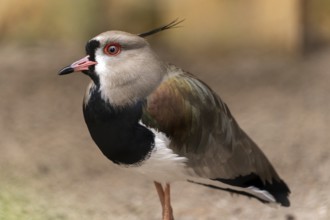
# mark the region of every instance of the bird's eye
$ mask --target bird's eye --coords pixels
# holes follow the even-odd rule
[[[104,48],[104,52],[108,55],[113,56],[117,55],[121,52],[121,48],[120,44],[114,43],[109,43],[111,44],[107,44]]]

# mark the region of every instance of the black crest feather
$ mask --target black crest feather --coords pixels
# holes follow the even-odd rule
[[[180,26],[176,26],[184,21],[184,19],[181,20],[177,19],[173,20],[175,21],[170,22],[170,23],[154,29],[140,34],[137,34],[141,37],[146,37],[162,31],[170,29],[179,27]]]

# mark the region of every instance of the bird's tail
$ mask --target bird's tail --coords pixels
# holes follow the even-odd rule
[[[224,190],[229,192],[246,196],[257,199],[264,203],[277,203],[283,206],[288,207],[290,206],[290,202],[288,198],[290,191],[288,187],[284,181],[280,179],[278,180],[273,179],[273,182],[263,182],[256,174],[251,174],[246,176],[241,176],[234,179],[219,179],[221,178],[213,179],[198,179],[187,180],[190,182],[210,187],[216,189]]]

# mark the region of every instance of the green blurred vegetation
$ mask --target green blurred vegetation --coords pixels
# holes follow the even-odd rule
[[[83,38],[94,32],[100,31],[107,24],[100,19],[99,19],[104,11],[101,4],[105,1],[98,1],[98,4],[92,4],[92,1],[86,0],[62,1],[49,1],[37,0],[17,1],[3,0],[1,4],[1,19],[0,17],[1,37],[2,41],[30,43],[34,43],[38,41],[59,41],[67,39]]]
[[[138,4],[131,2],[131,4],[118,4],[113,7],[113,1],[105,0],[91,1],[93,0],[71,0],[67,1],[63,0],[55,1],[31,0],[22,1],[14,0],[2,0],[0,4],[0,29],[1,33],[0,38],[1,42],[16,42],[28,44],[35,43],[42,41],[75,41],[85,40],[103,31],[116,28],[125,28],[129,26],[133,27],[137,25],[141,27],[156,20],[150,18],[154,13],[153,4],[147,4],[154,2],[145,0]]]
[[[29,186],[30,185],[11,181],[10,183],[6,182],[0,184],[1,188],[0,195],[0,220],[33,220],[56,219],[61,219],[60,216],[53,214],[49,209],[49,212],[43,203],[42,205],[38,199],[32,197],[37,197],[29,190]],[[30,201],[33,200],[33,202]]]
[[[206,50],[219,49],[231,51],[240,48],[249,48],[265,50],[269,49],[287,52],[298,52],[315,48],[328,43],[330,38],[330,0],[282,0],[274,1],[252,0],[248,1],[214,0],[209,0],[207,4],[196,1],[183,0],[178,2],[174,0],[142,0],[138,1],[128,0],[124,1],[106,0],[60,0],[56,1],[30,0],[21,1],[17,0],[1,0],[0,5],[0,42],[11,43],[36,44],[42,42],[60,42],[85,41],[101,32],[112,29],[118,29],[131,32],[138,33],[169,22],[176,18],[185,18],[184,31],[177,31],[166,37],[157,37],[174,46],[182,46],[183,50],[191,52],[197,48]]]

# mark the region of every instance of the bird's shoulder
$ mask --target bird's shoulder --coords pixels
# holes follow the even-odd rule
[[[206,84],[195,76],[173,65],[168,65],[168,71],[163,81],[154,92],[147,97],[146,104],[143,111],[142,121],[147,125],[160,131],[165,133],[172,141],[172,147],[177,152],[196,152],[203,151],[205,146],[209,145],[210,135],[214,135],[217,131],[226,133],[225,129],[229,127],[234,127],[238,125],[232,123],[233,119],[227,106],[213,90]],[[227,129],[228,131],[234,129]]]
[[[146,125],[166,134],[171,141],[169,147],[180,156],[188,158],[188,166],[192,168],[198,175],[210,178],[232,178],[247,175],[254,173],[261,176],[261,180],[270,180],[279,178],[268,160],[258,147],[240,127],[232,115],[226,104],[219,97],[210,87],[193,75],[182,70],[170,64],[167,76],[159,86],[147,99],[143,110],[142,121]]]

